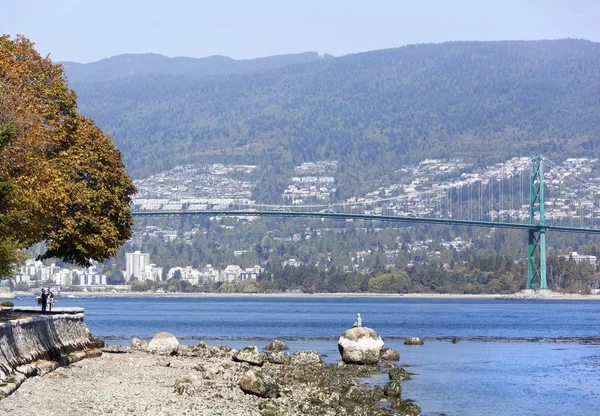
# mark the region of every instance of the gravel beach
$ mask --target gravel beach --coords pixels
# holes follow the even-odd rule
[[[161,357],[142,352],[134,351],[120,354],[105,353],[99,358],[87,359],[57,370],[44,376],[28,379],[14,394],[0,401],[0,415],[35,416],[132,415],[248,415],[258,415],[258,397],[244,394],[234,381],[220,378],[199,381],[200,385],[194,395],[175,393],[174,386],[177,380],[197,372],[200,366],[208,364],[208,360],[197,357],[192,358],[183,356]],[[230,360],[211,358],[210,363],[214,365],[229,364]]]
[[[17,391],[0,402],[0,415],[40,416],[133,415],[178,416],[182,415],[273,416],[381,416],[393,414],[408,416],[420,415],[420,408],[408,400],[401,399],[401,381],[410,378],[407,372],[389,363],[385,365],[324,364],[317,351],[297,351],[291,356],[283,351],[260,352],[256,347],[246,347],[241,350],[200,344],[196,346],[180,346],[175,355],[159,355],[150,352],[152,345],[132,338],[132,347],[110,346],[104,348],[101,357],[83,360],[41,376],[33,377],[25,381]],[[389,370],[391,380],[385,388],[363,385],[357,380],[381,372],[384,368]]]

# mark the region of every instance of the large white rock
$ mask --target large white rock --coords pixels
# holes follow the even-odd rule
[[[163,332],[156,334],[147,346],[147,351],[153,353],[160,355],[175,355],[178,351],[179,346],[179,342],[175,336],[167,332]]]
[[[338,341],[338,347],[342,356],[342,360],[346,363],[365,364],[377,364],[380,360],[380,351],[383,347],[384,343],[379,335],[372,329],[365,327],[354,327],[344,332],[340,337]]]

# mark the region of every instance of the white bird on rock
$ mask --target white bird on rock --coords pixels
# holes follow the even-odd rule
[[[362,325],[362,321],[360,313],[357,313],[357,319],[355,323],[354,322],[353,327],[361,327]]]

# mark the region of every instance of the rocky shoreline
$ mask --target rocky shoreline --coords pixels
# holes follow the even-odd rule
[[[275,351],[262,352],[252,346],[239,350],[223,347],[208,346],[202,343],[196,346],[178,346],[173,350],[156,348],[134,339],[131,347],[112,346],[104,347],[102,356],[77,362],[40,377],[32,377],[10,396],[0,401],[0,414],[36,415],[41,413],[47,415],[178,415],[279,416],[290,415],[420,415],[420,408],[410,401],[401,399],[401,381],[410,378],[410,374],[388,361],[372,365],[338,364],[325,365],[319,354],[313,351],[298,351],[291,355],[277,347]],[[386,371],[390,380],[382,387],[372,387],[360,383],[356,378],[372,376]]]

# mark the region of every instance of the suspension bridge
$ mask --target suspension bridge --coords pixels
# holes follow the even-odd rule
[[[251,216],[304,217],[448,225],[519,229],[528,233],[528,260],[527,289],[547,289],[546,270],[546,232],[559,232],[600,234],[600,207],[598,203],[600,184],[588,178],[592,171],[591,165],[597,161],[588,159],[569,159],[559,164],[539,156],[515,158],[485,170],[461,174],[451,179],[444,179],[443,169],[426,174],[401,187],[397,186],[381,190],[378,195],[360,198],[352,198],[340,203],[315,204],[264,205],[241,199],[215,202],[180,201],[168,204],[134,207],[133,217],[178,216],[182,215],[219,217],[224,216],[246,217]],[[381,193],[389,193],[397,195],[381,197]]]

